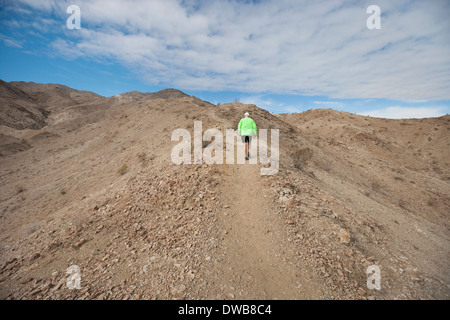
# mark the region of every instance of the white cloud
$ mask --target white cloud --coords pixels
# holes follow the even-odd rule
[[[21,42],[17,41],[17,40],[6,37],[0,34],[0,38],[4,43],[6,45],[10,47],[22,48],[23,47]]]
[[[446,107],[410,107],[393,106],[389,107],[366,111],[357,113],[361,115],[374,117],[381,118],[400,119],[415,118],[422,118],[437,117],[445,115]]]
[[[344,105],[343,103],[334,101],[313,101],[314,104],[318,106],[323,108],[327,108],[338,109],[343,107]]]
[[[21,2],[29,6],[33,9],[48,11],[52,10],[52,8],[56,7],[56,3],[58,3],[54,0],[18,0]]]
[[[366,9],[371,3],[359,1],[326,0],[320,1],[276,0],[257,3],[232,1],[171,1],[79,0],[83,30],[65,30],[66,39],[58,39],[51,45],[63,55],[90,57],[94,59],[113,59],[136,71],[144,79],[153,83],[168,83],[181,89],[202,90],[233,90],[247,92],[293,93],[321,95],[336,98],[444,99],[450,99],[450,42],[448,36],[450,32],[450,5],[447,1],[377,0],[382,12],[381,30],[368,30],[366,26]],[[20,0],[32,7],[58,14],[63,20],[67,15],[64,10],[71,1],[42,1]]]
[[[274,100],[266,98],[262,95],[257,95],[253,96],[248,96],[240,99],[240,102],[246,104],[252,104],[263,107],[264,108],[269,107],[273,107],[277,106],[279,107],[283,105],[282,103],[274,101]]]
[[[262,95],[256,95],[254,96],[250,96],[240,99],[240,102],[247,104],[253,104],[257,106],[273,113],[297,113],[302,112],[306,109],[300,106],[291,105],[284,103],[265,97]]]

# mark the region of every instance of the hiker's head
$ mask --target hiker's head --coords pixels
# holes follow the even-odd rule
[[[244,117],[248,117],[250,115],[247,111],[244,115],[246,116]]]

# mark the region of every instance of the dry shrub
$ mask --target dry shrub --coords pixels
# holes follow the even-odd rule
[[[126,164],[125,164],[120,168],[119,168],[117,172],[118,174],[123,175],[127,173],[128,172],[128,168]]]
[[[313,155],[313,151],[309,148],[303,148],[305,149],[300,149],[295,152],[294,152],[293,156],[294,166],[299,169],[306,165],[307,162],[311,159]]]
[[[436,205],[437,203],[437,199],[432,197],[433,198],[429,198],[427,202],[428,206],[432,207]]]
[[[26,190],[24,186],[18,185],[17,187],[16,185],[16,190],[17,194],[24,192]]]
[[[380,191],[382,188],[381,184],[378,181],[374,180],[373,182],[372,180],[371,186],[374,191]]]
[[[148,165],[149,160],[147,156],[144,152],[142,152],[137,155],[139,162],[140,164],[141,162],[141,166],[144,167]]]
[[[331,166],[329,162],[322,159],[317,159],[314,161],[314,165],[320,169],[326,171],[326,172],[330,172],[331,170]]]

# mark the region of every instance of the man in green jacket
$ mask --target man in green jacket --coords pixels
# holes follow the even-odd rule
[[[248,160],[250,156],[249,148],[252,138],[252,136],[256,136],[257,134],[257,128],[256,124],[253,119],[249,117],[249,112],[245,112],[245,117],[240,120],[238,127],[238,133],[241,137],[243,143],[245,143],[245,156],[246,154],[245,160]]]

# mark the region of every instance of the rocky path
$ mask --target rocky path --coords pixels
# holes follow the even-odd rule
[[[252,165],[247,163],[243,165],[223,166],[225,182],[222,186],[222,194],[224,198],[226,211],[220,220],[224,227],[223,260],[221,264],[217,266],[217,275],[221,277],[222,287],[228,291],[228,298],[263,299],[316,299],[319,286],[312,286],[311,273],[306,268],[299,264],[294,248],[285,241],[285,231],[280,220],[273,210],[268,191],[263,188],[258,165]]]

